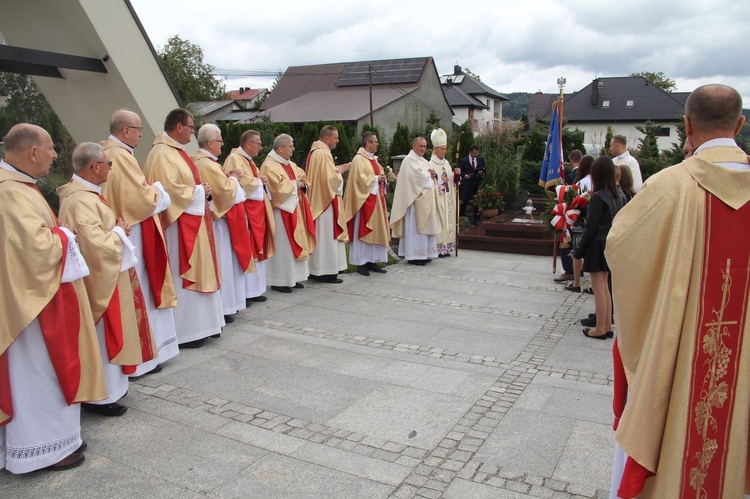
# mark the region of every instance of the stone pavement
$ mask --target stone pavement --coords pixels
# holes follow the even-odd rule
[[[613,451],[611,342],[586,339],[576,321],[593,310],[593,296],[570,293],[552,281],[550,258],[460,250],[459,257],[440,259],[424,267],[396,263],[383,275],[347,274],[342,285],[310,283],[289,295],[268,291],[269,300],[242,312],[218,339],[197,350],[184,350],[159,373],[133,382],[124,402],[130,409],[121,419],[82,414],[82,432],[89,445],[84,465],[71,471],[14,476],[0,471],[0,497],[85,497],[412,498],[548,498],[607,497]]]

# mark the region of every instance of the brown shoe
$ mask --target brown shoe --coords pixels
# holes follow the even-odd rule
[[[50,471],[61,471],[73,468],[78,466],[83,463],[85,459],[85,455],[80,452],[74,452],[68,456],[57,463],[53,465],[43,468],[43,470]]]
[[[556,278],[553,279],[554,282],[563,283],[574,279],[574,275],[565,273],[560,276]]]

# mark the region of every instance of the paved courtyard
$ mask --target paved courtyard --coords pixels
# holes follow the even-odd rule
[[[71,471],[14,476],[0,471],[0,497],[148,497],[171,498],[214,497],[282,498],[527,498],[607,497],[613,449],[611,341],[585,339],[576,320],[593,311],[593,296],[571,293],[551,281],[551,258],[461,250],[458,258],[438,259],[424,268],[398,263],[382,275],[345,274],[343,285],[309,283],[289,295],[268,291],[269,300],[241,312],[220,338],[197,350],[184,350],[159,373],[133,382],[123,402],[130,408],[122,418],[111,418],[82,414],[82,433],[89,445],[84,465]]]

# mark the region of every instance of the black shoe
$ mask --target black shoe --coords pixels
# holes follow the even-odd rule
[[[594,293],[592,289],[593,288],[588,287],[587,288],[583,288],[583,290],[582,292],[584,293],[593,295]]]
[[[271,289],[278,292],[285,293],[290,293],[292,292],[291,287],[287,286],[271,286]]]
[[[302,283],[298,282],[294,285],[294,288],[299,289],[304,289],[305,286]]]
[[[377,264],[373,262],[369,262],[366,264],[367,268],[368,268],[374,272],[379,273],[387,273],[387,270],[384,269],[377,265]]]
[[[579,284],[579,286],[575,286],[572,284],[566,285],[564,289],[569,291],[581,293],[581,288]]]
[[[408,260],[407,262],[410,264],[421,266],[425,266],[428,262],[427,260]]]
[[[430,258],[428,258],[424,261],[427,263],[433,262],[432,261],[432,259]]]
[[[589,328],[584,328],[582,331],[585,336],[590,338],[602,340],[606,340],[609,337],[607,333],[597,336],[591,335],[589,334],[590,330]]]
[[[201,340],[197,340],[184,343],[177,345],[181,349],[185,348],[190,349],[195,349],[200,348],[204,345],[205,339],[199,339]]]
[[[596,317],[596,313],[589,313],[588,316],[591,319],[595,319]]]
[[[448,255],[443,254],[439,254],[438,257],[439,258],[443,258],[447,256]]]
[[[589,318],[585,318],[585,319],[580,320],[580,322],[583,326],[590,327],[595,327],[596,325],[596,320],[594,317],[593,319]]]
[[[219,339],[221,337],[221,333],[216,333],[218,334],[210,335],[210,338],[217,339]]]
[[[262,295],[260,296],[254,297],[246,299],[246,302],[263,302],[267,301],[267,297]]]
[[[614,336],[614,332],[612,331],[608,331],[610,332],[606,332],[607,339],[608,338],[613,338]]]
[[[341,283],[344,281],[336,276],[338,275],[336,274],[330,274],[328,275],[316,276],[312,276],[311,274],[310,278],[315,277],[315,280],[322,283]]]
[[[73,452],[76,453],[83,453],[87,448],[87,443],[86,441],[82,441],[82,444]]]
[[[229,324],[234,322],[235,320],[233,316],[231,315],[224,315],[224,319],[226,324]]]
[[[139,376],[135,376],[129,377],[129,380],[134,381],[136,381],[147,375],[154,374],[161,372],[163,368],[163,364],[158,364],[154,369]]]
[[[74,452],[68,456],[55,464],[42,469],[46,471],[60,471],[70,469],[78,466],[84,462],[85,458],[84,453]]]
[[[357,268],[357,272],[361,275],[366,276],[370,276],[370,271],[369,273],[368,265],[359,265]]]
[[[82,403],[81,406],[85,411],[96,414],[109,417],[117,417],[123,415],[127,411],[127,407],[116,403],[100,405],[87,403]]]

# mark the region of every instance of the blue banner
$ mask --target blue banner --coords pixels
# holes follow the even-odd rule
[[[560,127],[558,115],[558,106],[555,106],[553,111],[547,138],[544,158],[541,169],[539,183],[543,188],[548,189],[562,183],[561,174],[561,170],[563,166],[562,155],[562,148],[560,132]]]

